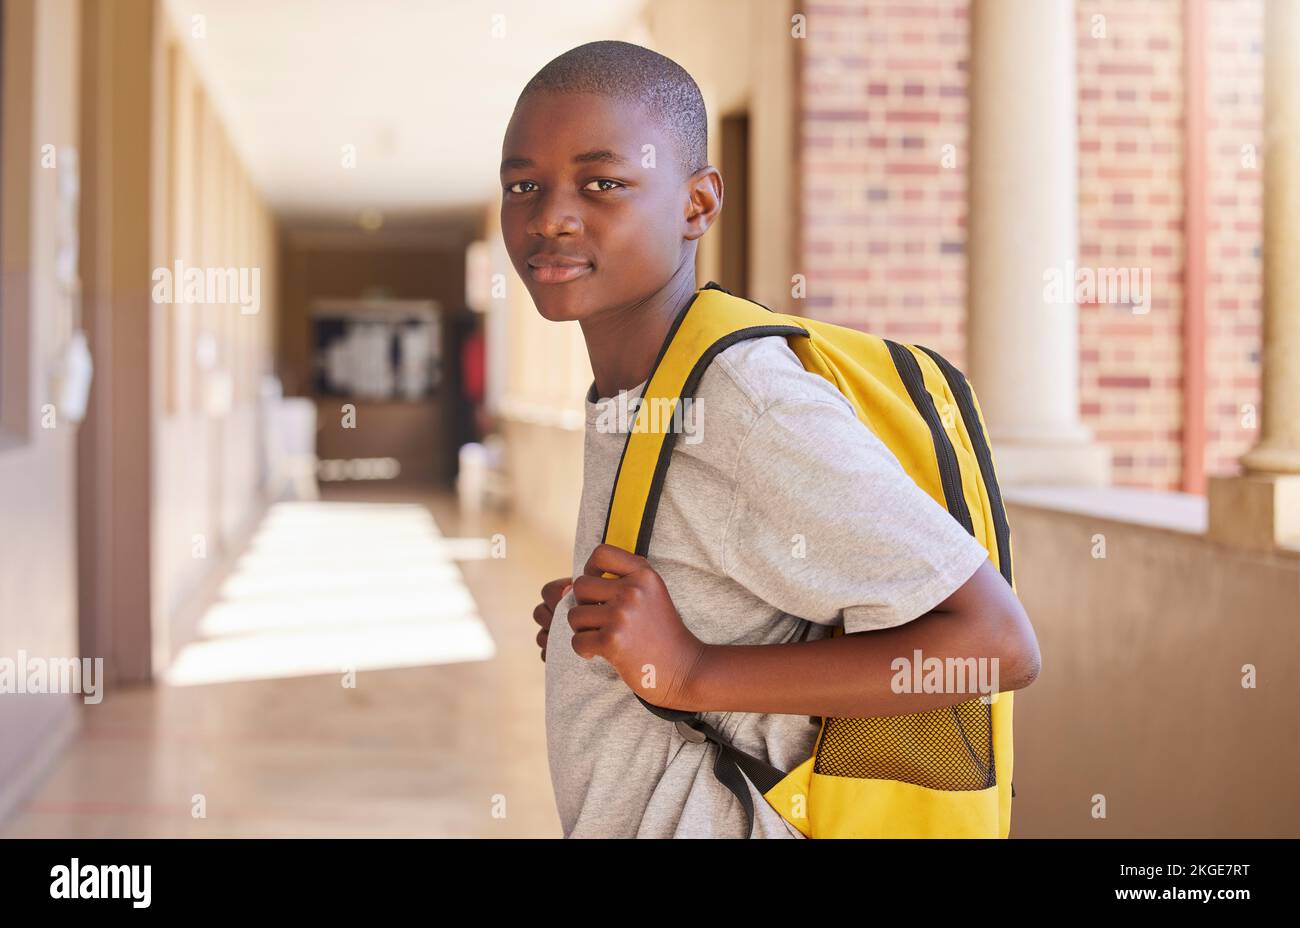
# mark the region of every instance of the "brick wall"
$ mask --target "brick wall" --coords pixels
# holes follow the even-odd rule
[[[1147,313],[1135,313],[1132,306],[1108,302],[1079,305],[1080,401],[1083,421],[1111,451],[1114,483],[1170,489],[1180,484],[1182,408],[1183,136],[1182,7],[1176,0],[1118,3],[1101,0],[1080,0],[1076,3],[1079,147],[1079,266],[1095,268],[1149,268],[1152,292]]]
[[[808,279],[807,314],[834,322],[860,327],[887,337],[922,343],[943,353],[958,365],[964,364],[965,216],[967,6],[965,0],[846,0],[806,6],[809,32],[804,47],[801,151],[803,162],[802,271]]]
[[[968,0],[828,0],[805,7],[809,22],[802,63],[802,269],[808,279],[807,314],[936,348],[964,365]],[[1176,0],[1077,0],[1081,267],[1149,269],[1152,291],[1145,315],[1126,305],[1095,303],[1080,305],[1080,398],[1082,419],[1113,452],[1115,483],[1165,489],[1178,488],[1182,473],[1183,75],[1182,4]],[[1241,426],[1243,406],[1258,402],[1260,171],[1241,167],[1241,146],[1259,142],[1261,0],[1210,0],[1208,99],[1207,470],[1227,472],[1258,434]]]
[[[1206,420],[1207,429],[1206,468],[1208,474],[1230,474],[1238,471],[1237,458],[1258,440],[1262,298],[1261,236],[1262,184],[1263,0],[1211,0],[1208,10],[1207,165],[1207,222],[1206,355],[1207,377]]]

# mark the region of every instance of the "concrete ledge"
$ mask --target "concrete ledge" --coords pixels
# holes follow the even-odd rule
[[[1005,494],[1026,504],[1009,503],[1018,594],[1038,635],[1043,665],[1036,683],[1015,696],[1016,795],[1011,830],[1015,837],[1282,837],[1300,834],[1300,805],[1292,801],[1300,742],[1278,732],[1294,732],[1300,684],[1300,556],[1249,551],[1216,543],[1204,534],[1190,531],[1206,501],[1183,494],[1116,488],[1099,491],[1014,489]],[[1089,797],[1106,795],[1107,819],[1091,818]],[[1259,685],[1243,685],[1246,664],[1257,669]]]
[[[1249,475],[1211,478],[1209,486],[1209,532],[1213,540],[1236,547],[1262,552],[1300,548],[1300,475]]]
[[[1207,500],[1199,495],[1121,487],[1018,486],[1002,486],[1003,500],[1008,503],[1103,518],[1191,535],[1205,535],[1208,526]]]

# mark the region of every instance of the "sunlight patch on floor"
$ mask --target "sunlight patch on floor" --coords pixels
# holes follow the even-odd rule
[[[273,505],[219,596],[198,624],[199,639],[182,650],[165,677],[167,683],[179,686],[441,664],[491,659],[496,649],[453,560],[488,556],[487,541],[443,538],[427,509],[417,505],[328,502],[293,502]]]

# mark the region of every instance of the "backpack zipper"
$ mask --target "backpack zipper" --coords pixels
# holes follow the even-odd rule
[[[914,405],[929,427],[935,448],[942,488],[947,508],[952,516],[974,537],[974,531],[972,519],[965,499],[959,463],[956,453],[940,419],[932,397],[924,385],[924,379],[917,359],[901,344],[886,339],[885,341],[900,377]]]
[[[998,550],[1000,570],[1007,582],[1011,585],[1013,577],[1010,544],[1010,529],[995,471],[990,447],[974,402],[970,385],[961,371],[932,349],[917,345],[918,349],[923,351],[935,361],[949,385],[964,420],[989,498]]]

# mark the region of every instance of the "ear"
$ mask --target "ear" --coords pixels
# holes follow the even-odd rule
[[[688,197],[686,207],[684,236],[688,241],[700,238],[717,219],[723,205],[724,186],[721,174],[715,167],[709,165],[692,174],[686,183]]]

